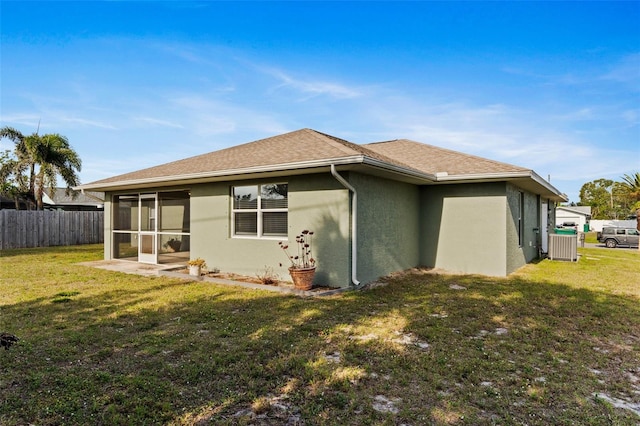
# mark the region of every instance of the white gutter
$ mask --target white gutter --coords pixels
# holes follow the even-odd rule
[[[204,182],[209,180],[251,174],[281,172],[296,170],[325,167],[333,165],[351,165],[364,164],[416,179],[431,181],[435,181],[435,176],[403,167],[397,166],[378,160],[369,158],[361,154],[347,157],[304,161],[289,163],[257,166],[242,168],[200,172],[132,179],[116,181],[99,181],[74,187],[75,190],[92,190],[113,191],[123,189],[166,184],[166,183],[181,184]]]
[[[335,179],[339,181],[344,187],[353,193],[351,210],[352,218],[352,233],[351,237],[352,247],[351,251],[352,255],[351,264],[351,280],[354,286],[358,287],[360,283],[357,279],[357,193],[354,187],[352,186],[341,176],[337,172],[334,164],[331,164],[331,173]]]
[[[531,177],[531,170],[523,170],[525,171],[509,172],[487,173],[474,173],[453,175],[446,172],[442,172],[436,173],[437,182],[448,182],[466,180],[499,180]]]
[[[528,178],[551,193],[556,195],[560,199],[564,201],[568,200],[567,195],[560,192],[560,191],[547,181],[542,178],[532,170],[522,170],[524,171],[510,172],[488,173],[460,174],[458,175],[451,175],[445,172],[436,173],[436,182],[453,182],[476,181],[490,181],[515,179],[524,178]]]

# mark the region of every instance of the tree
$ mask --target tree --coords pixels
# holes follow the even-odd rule
[[[81,161],[79,156],[70,146],[67,138],[59,134],[50,134],[40,135],[36,133],[26,136],[17,130],[10,127],[3,127],[0,131],[0,138],[6,138],[12,140],[15,144],[14,150],[15,158],[8,161],[3,166],[3,175],[12,175],[19,188],[26,189],[29,199],[33,200],[40,211],[43,207],[42,200],[45,188],[49,188],[52,192],[57,184],[57,177],[61,176],[67,186],[67,192],[80,183],[78,173],[81,169]],[[7,180],[3,179],[2,184],[8,184]]]
[[[18,211],[21,201],[26,201],[27,197],[27,192],[25,183],[23,178],[24,176],[17,162],[13,157],[10,151],[0,152],[0,195],[13,200]]]
[[[592,212],[592,218],[597,219],[609,219],[608,214],[610,210],[610,200],[611,196],[610,189],[613,184],[613,180],[603,179],[598,179],[591,182],[585,183],[580,190],[580,200],[579,204],[585,206],[591,206]]]
[[[622,178],[621,189],[625,195],[629,199],[631,206],[631,211],[636,212],[640,207],[640,172],[638,172],[629,175],[625,174]]]
[[[625,190],[622,188],[622,184],[609,179],[598,179],[583,185],[580,191],[580,205],[592,207],[592,219],[618,219],[626,217],[628,214],[629,208]]]
[[[580,191],[580,205],[592,206],[592,219],[620,219],[628,217],[630,213],[635,213],[640,207],[640,173],[637,172],[630,175],[624,175],[621,182],[607,179],[598,179],[583,185]]]

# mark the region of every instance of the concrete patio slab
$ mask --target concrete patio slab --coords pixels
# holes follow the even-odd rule
[[[101,260],[99,261],[92,261],[79,263],[80,265],[85,266],[137,275],[150,276],[156,276],[160,275],[160,271],[169,270],[173,270],[177,268],[183,268],[186,266],[182,264],[164,264],[160,265],[139,263],[137,262],[122,260]]]
[[[205,276],[195,277],[178,271],[186,268],[186,264],[147,264],[124,260],[115,260],[105,260],[85,262],[79,263],[79,265],[113,271],[146,276],[163,276],[182,279],[189,281],[201,281],[224,285],[229,285],[252,289],[256,289],[308,297],[319,296],[328,296],[353,289],[343,288],[338,289],[322,287],[317,287],[307,291],[294,289],[293,285],[282,284],[278,285],[268,285],[218,278],[213,278]]]

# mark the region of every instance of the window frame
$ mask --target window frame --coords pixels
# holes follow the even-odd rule
[[[286,213],[287,227],[288,229],[288,217],[289,210],[288,206],[289,196],[288,182],[270,182],[268,183],[263,183],[239,185],[232,185],[230,188],[230,209],[231,213],[230,217],[231,227],[230,231],[231,238],[240,239],[288,240],[288,230],[284,234],[264,235],[264,221],[263,219],[264,213]],[[287,206],[283,208],[264,208],[262,205],[262,187],[270,185],[287,185]],[[235,188],[240,188],[243,187],[257,187],[257,193],[256,208],[235,208]],[[236,234],[236,213],[256,213],[256,234]]]
[[[524,248],[524,221],[525,199],[525,195],[523,191],[518,191],[518,244],[519,248]]]

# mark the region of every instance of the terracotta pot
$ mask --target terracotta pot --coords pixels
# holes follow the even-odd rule
[[[294,288],[301,290],[309,290],[312,288],[316,267],[312,267],[310,268],[289,268],[289,272],[294,284]]]

